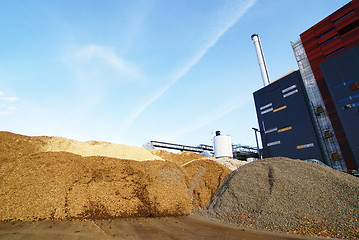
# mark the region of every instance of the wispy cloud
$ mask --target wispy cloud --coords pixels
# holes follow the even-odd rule
[[[235,24],[236,24],[241,17],[255,4],[256,0],[249,0],[247,1],[234,1],[233,5],[229,6],[224,10],[227,12],[221,12],[218,21],[220,22],[223,16],[224,16],[225,21],[218,25],[216,31],[212,35],[208,37],[207,41],[202,44],[198,49],[198,50],[186,64],[175,74],[173,78],[169,83],[159,90],[148,99],[144,104],[140,106],[132,112],[128,118],[123,122],[121,127],[123,135],[127,130],[140,115],[144,111],[166,92],[170,88],[176,83],[195,65],[199,62],[202,57],[206,54],[209,49],[213,47],[222,36],[224,34]]]
[[[91,66],[94,61],[100,60],[102,64],[112,67],[117,73],[132,77],[137,77],[139,74],[139,70],[137,66],[129,61],[126,60],[117,55],[112,48],[105,46],[98,45],[94,44],[86,45],[78,49],[74,54],[74,58],[78,64]]]
[[[7,102],[12,102],[17,101],[20,99],[16,97],[1,97],[0,99]]]
[[[6,96],[6,94],[4,92],[0,91],[0,101],[5,102],[14,102],[19,100],[19,98],[14,96]]]
[[[12,105],[8,105],[10,104],[14,104],[12,103],[19,100],[19,98],[18,97],[10,96],[6,96],[6,94],[4,92],[0,91],[0,115],[6,115],[16,110],[16,106]]]
[[[103,99],[109,89],[121,85],[138,81],[142,76],[140,68],[134,63],[119,56],[113,48],[107,46],[95,44],[90,44],[86,45],[78,46],[68,48],[63,59],[64,63],[68,66],[72,75],[73,83],[76,85],[70,86],[75,88],[78,98],[81,102],[76,104],[82,105],[78,112],[80,115],[88,110]]]
[[[15,111],[16,109],[16,107],[14,106],[9,106],[1,107],[0,105],[0,115],[7,115]]]
[[[128,10],[131,12],[126,22],[126,37],[122,39],[122,44],[123,48],[122,49],[125,53],[129,53],[134,48],[136,48],[138,44],[137,39],[143,39],[139,36],[145,28],[147,19],[151,12],[156,1],[154,0],[138,0],[133,3],[133,9]]]

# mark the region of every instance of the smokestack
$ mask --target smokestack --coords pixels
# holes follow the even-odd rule
[[[260,68],[263,81],[264,86],[267,86],[270,82],[269,83],[269,78],[267,70],[263,53],[262,48],[260,42],[259,35],[257,34],[253,34],[251,37],[254,43],[254,47],[255,45],[257,55]]]

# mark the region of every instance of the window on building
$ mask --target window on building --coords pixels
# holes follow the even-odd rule
[[[333,31],[334,29],[335,28],[331,28],[331,29],[320,35],[318,38],[319,39],[324,36]]]
[[[354,21],[348,25],[343,28],[339,30],[338,29],[338,34],[341,35],[343,35],[359,27],[359,20],[355,20],[357,21]]]
[[[350,11],[342,16],[335,20],[334,23],[336,23],[344,18],[354,12],[353,11],[352,9],[351,11]]]
[[[335,89],[348,85],[356,82],[356,80],[354,79],[350,79],[350,80],[343,82],[334,86],[334,90]]]
[[[342,47],[326,55],[325,56],[325,57],[329,57],[339,52],[340,51],[344,50],[344,47]]]
[[[321,46],[336,38],[339,36],[336,35],[332,37],[325,41],[320,44],[320,46]]]
[[[356,82],[351,84],[350,83],[351,90],[354,91],[359,89],[359,81]]]

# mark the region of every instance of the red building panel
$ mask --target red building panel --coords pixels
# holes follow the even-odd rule
[[[331,39],[335,37],[337,37],[338,33],[334,27],[329,29],[331,30],[329,31],[324,35],[318,39],[318,41],[319,45],[324,44],[325,44],[325,42],[330,40]]]
[[[324,34],[333,28],[331,19],[328,17],[326,18],[314,26],[313,29],[314,32],[316,37],[319,38]]]
[[[344,44],[343,44],[341,39],[339,38],[335,38],[325,44],[321,45],[322,52],[324,56],[326,56],[334,52],[340,50],[338,49],[344,48]]]
[[[307,52],[307,55],[308,59],[314,59],[321,58],[323,54],[321,49],[320,47],[316,47],[318,48],[314,48],[313,50]]]
[[[358,3],[359,2],[355,0],[350,2],[341,8],[337,11],[336,11],[329,16],[332,20],[333,22],[337,21],[345,15],[352,11]]]
[[[359,29],[356,29],[349,33],[342,36],[341,38],[343,43],[347,50],[353,47],[358,45],[359,43]]]
[[[307,47],[306,50],[308,53],[312,51],[318,51],[318,43],[319,45],[318,41],[307,41],[306,44]]]
[[[352,1],[351,3],[354,9],[359,9],[359,1]]]
[[[359,19],[359,17],[354,11],[352,12],[348,15],[347,15],[343,18],[337,22],[334,23],[335,27],[338,31]]]
[[[305,42],[307,43],[311,43],[313,38],[315,38],[314,31],[311,27],[310,29],[309,29],[300,35],[300,37],[303,43]]]

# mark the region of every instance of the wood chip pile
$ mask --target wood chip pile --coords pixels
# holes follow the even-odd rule
[[[150,160],[163,160],[162,158],[152,153],[147,149],[119,144],[114,144],[107,142],[94,141],[80,142],[63,138],[57,137],[47,137],[47,140],[40,151],[47,152],[58,152],[63,151],[72,153],[77,154],[84,157],[89,156],[103,156],[122,159],[126,159],[139,161]]]
[[[199,154],[191,152],[183,152],[177,153],[177,154],[166,151],[158,150],[152,150],[148,149],[151,153],[157,156],[162,158],[164,160],[176,163],[176,164],[183,165],[191,161],[201,159],[210,159],[215,160],[215,158],[209,158]]]
[[[175,161],[165,161],[160,157],[151,153],[145,149],[125,146],[113,146],[109,143],[93,142],[80,143],[72,140],[50,137],[29,137],[6,132],[0,132],[0,221],[20,220],[65,219],[103,219],[121,217],[176,216],[188,214],[201,203],[203,205],[209,201],[220,181],[230,170],[223,166],[210,160],[183,167]],[[134,158],[130,160],[104,156],[115,153],[119,157]],[[214,180],[209,180],[209,172]],[[94,145],[98,152],[94,151]]]
[[[190,194],[192,202],[195,207],[203,208],[210,200],[215,193],[219,185],[221,180],[232,171],[227,168],[223,167],[223,165],[211,160],[194,160],[183,166],[189,178],[187,185],[188,185],[188,193]]]
[[[199,215],[206,216],[229,223],[264,229],[273,231],[329,237],[358,239],[359,235],[359,178],[330,168],[313,163],[285,158],[269,158],[269,159],[254,161],[243,166],[234,171],[226,177],[220,187],[203,212],[199,212]]]

